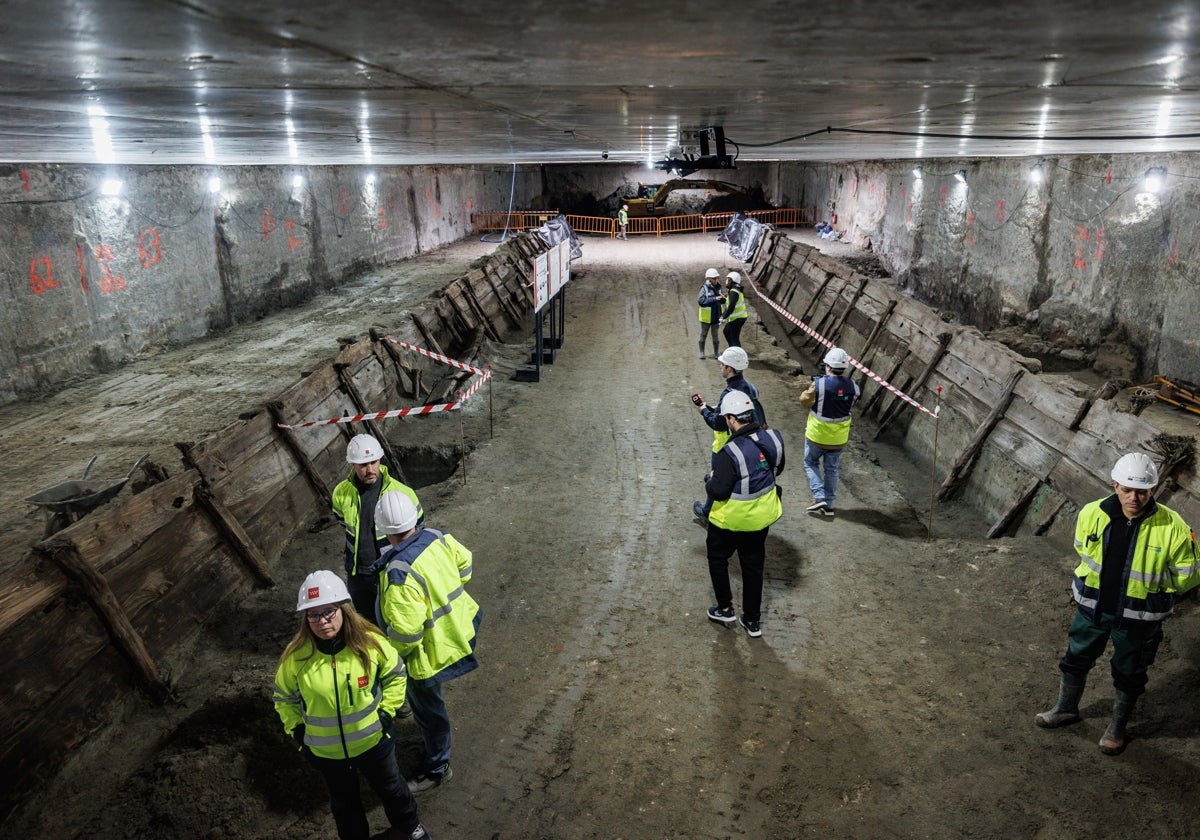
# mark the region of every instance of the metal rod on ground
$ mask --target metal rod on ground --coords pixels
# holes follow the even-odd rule
[[[939,384],[936,388],[937,398],[934,415],[935,419],[935,427],[932,451],[930,501],[927,531],[927,538],[932,540],[933,534],[932,522],[936,491],[936,472],[938,436],[940,421],[940,399],[943,387]]]
[[[493,377],[489,377],[488,382],[489,410],[489,438],[494,438],[494,409],[493,386]],[[491,373],[492,367],[489,363],[488,369]]]

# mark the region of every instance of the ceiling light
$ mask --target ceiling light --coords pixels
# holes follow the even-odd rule
[[[966,183],[966,170],[960,170],[955,173],[956,180],[962,183]]]
[[[298,174],[293,176],[292,182],[292,186],[294,191],[299,191],[303,188],[304,184],[304,178]]]
[[[1031,183],[1040,184],[1044,181],[1044,172],[1042,163],[1038,163],[1032,167],[1029,173],[1029,179]]]
[[[219,193],[221,189],[221,181],[219,177],[211,176],[208,182],[208,188],[210,193]]]
[[[110,177],[105,179],[102,183],[101,188],[101,193],[106,196],[117,196],[121,193],[123,186],[123,182],[119,179]]]
[[[917,180],[921,180],[923,177],[923,171],[921,166],[918,166],[912,169],[912,173],[913,177]]]
[[[1149,167],[1145,173],[1145,188],[1147,192],[1157,193],[1163,188],[1166,172],[1165,168],[1160,167]]]

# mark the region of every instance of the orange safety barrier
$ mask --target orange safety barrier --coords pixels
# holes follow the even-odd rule
[[[723,230],[734,216],[734,211],[720,213],[649,217],[630,217],[627,228],[628,235],[661,235],[665,233],[704,232]],[[558,211],[514,211],[510,213],[473,213],[471,219],[476,231],[526,230],[539,227],[558,215]],[[782,208],[770,210],[750,211],[747,215],[759,222],[777,227],[796,227],[816,224],[817,208]],[[620,232],[615,217],[598,217],[567,214],[566,219],[576,234],[593,234],[614,237]]]

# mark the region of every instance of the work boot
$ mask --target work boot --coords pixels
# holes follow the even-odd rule
[[[1064,672],[1061,676],[1058,700],[1053,708],[1045,712],[1040,713],[1035,716],[1035,722],[1039,727],[1048,728],[1055,728],[1074,723],[1082,720],[1077,709],[1086,683],[1086,678]]]
[[[1129,740],[1126,733],[1126,726],[1133,709],[1136,699],[1134,695],[1118,690],[1115,694],[1112,717],[1108,727],[1099,742],[1099,747],[1102,752],[1108,755],[1120,755],[1126,747]]]
[[[700,360],[705,358],[704,348],[705,349],[703,340],[699,342]]]

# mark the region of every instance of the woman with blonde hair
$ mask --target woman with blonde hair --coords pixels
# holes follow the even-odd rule
[[[299,589],[297,612],[302,614],[300,627],[282,655],[275,679],[273,702],[284,726],[308,761],[324,778],[330,797],[330,805],[340,840],[369,840],[369,823],[360,797],[358,774],[362,774],[380,799],[392,827],[409,840],[426,840],[430,836],[418,819],[416,803],[397,765],[391,729],[392,717],[405,700],[406,671],[395,650],[375,626],[355,612],[345,583],[331,571],[317,571],[309,575]]]

